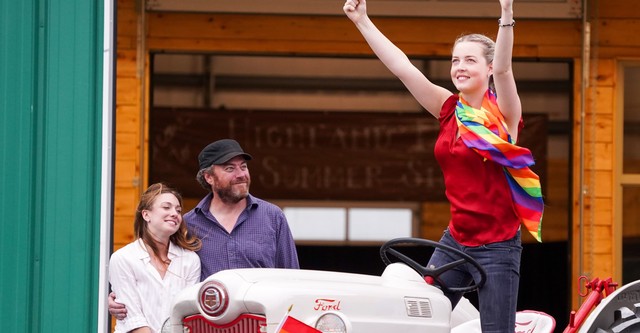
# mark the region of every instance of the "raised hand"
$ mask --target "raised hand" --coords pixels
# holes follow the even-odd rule
[[[361,17],[366,16],[366,0],[347,0],[343,6],[343,10],[349,19],[355,23],[359,21]]]
[[[500,0],[500,4],[503,10],[504,9],[512,10],[512,8],[514,0]]]

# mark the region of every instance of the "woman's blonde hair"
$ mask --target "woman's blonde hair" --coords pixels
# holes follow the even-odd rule
[[[454,43],[453,47],[462,42],[473,42],[478,43],[483,46],[484,52],[483,54],[488,64],[492,63],[494,58],[495,48],[495,42],[490,38],[482,34],[465,34],[458,37]]]

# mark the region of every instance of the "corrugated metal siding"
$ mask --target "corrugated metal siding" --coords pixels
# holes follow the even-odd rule
[[[102,1],[70,0],[36,0],[10,1],[2,0],[0,5],[0,211],[2,218],[0,269],[0,320],[4,332],[96,332],[99,233],[102,61]]]
[[[28,332],[31,292],[31,279],[33,271],[33,255],[30,248],[33,242],[31,221],[33,213],[30,209],[32,195],[31,176],[34,167],[31,160],[33,143],[32,130],[34,123],[31,114],[31,100],[33,93],[33,66],[34,61],[33,36],[34,29],[33,4],[28,1],[0,1],[0,171],[0,220],[2,221],[0,235],[0,317],[4,330],[15,332]]]

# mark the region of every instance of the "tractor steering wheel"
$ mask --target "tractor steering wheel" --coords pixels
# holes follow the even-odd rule
[[[391,260],[389,259],[388,255],[398,258],[402,262],[406,264],[424,277],[431,277],[446,293],[465,293],[477,290],[483,286],[486,280],[486,272],[480,264],[467,254],[449,246],[430,240],[415,238],[397,238],[389,241],[382,245],[380,249],[380,255],[385,265],[391,264]],[[437,248],[455,257],[461,258],[439,267],[425,267],[392,247],[400,245],[413,245]],[[466,287],[449,287],[443,284],[439,278],[442,274],[454,268],[467,263],[470,264],[476,268],[480,274],[480,281],[475,281],[475,283]]]

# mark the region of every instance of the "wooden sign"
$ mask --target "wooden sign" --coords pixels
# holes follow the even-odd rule
[[[207,193],[194,179],[198,170],[197,156],[201,149],[211,142],[224,138],[232,138],[238,141],[246,152],[255,158],[248,163],[251,177],[251,193],[259,197],[271,199],[312,200],[418,201],[445,201],[442,173],[432,153],[439,128],[437,120],[425,114],[412,113],[256,111],[204,109],[167,109],[157,108],[152,111],[150,126],[150,182],[164,181],[178,188],[185,197],[198,198]],[[536,172],[546,169],[546,116],[536,115],[525,119],[526,129],[521,136],[522,145],[531,149],[537,160]]]

